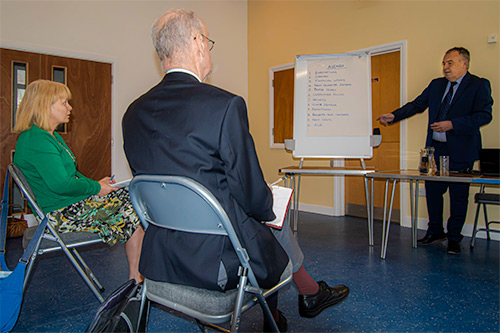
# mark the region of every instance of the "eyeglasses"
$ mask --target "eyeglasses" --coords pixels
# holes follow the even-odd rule
[[[202,34],[199,34],[206,39],[207,39],[209,46],[209,50],[210,52],[213,48],[215,43],[216,42],[207,37]],[[196,37],[193,38],[196,39]]]

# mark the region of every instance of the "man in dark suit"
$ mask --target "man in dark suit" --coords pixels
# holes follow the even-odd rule
[[[439,167],[439,156],[450,156],[449,171],[458,171],[471,170],[481,148],[480,127],[489,123],[492,119],[492,105],[491,88],[488,80],[468,73],[470,57],[469,51],[462,47],[456,47],[447,51],[442,62],[444,77],[434,79],[424,91],[415,100],[392,112],[379,116],[378,120],[383,124],[390,124],[407,118],[417,113],[422,113],[428,108],[428,114],[429,124],[427,130],[426,146],[435,148],[435,159]],[[438,182],[427,181],[425,185],[427,206],[429,218],[428,229],[425,236],[417,242],[424,245],[448,239],[447,253],[456,254],[461,252],[460,242],[463,237],[461,233],[466,217],[469,194],[469,184]],[[450,203],[450,215],[447,225],[447,235],[443,231],[443,195],[449,189]]]
[[[274,234],[262,221],[274,220],[272,193],[264,180],[248,125],[246,104],[241,97],[203,82],[211,71],[210,52],[214,43],[209,37],[205,23],[192,12],[183,10],[167,12],[154,24],[152,34],[154,44],[166,74],[161,82],[131,104],[123,118],[124,149],[133,174],[162,174],[186,176],[197,181],[209,189],[223,206],[251,258],[251,265],[261,286],[265,288],[277,283],[290,257],[294,266],[293,279],[299,289],[299,304],[300,314],[306,317],[313,317],[329,306],[340,303],[347,297],[349,290],[345,285],[330,287],[324,282],[316,283],[307,273],[302,265],[303,255],[289,228]],[[229,241],[224,237],[191,234],[166,230],[150,225],[145,234],[139,270],[146,278],[216,290],[228,290],[236,287],[238,261]],[[274,314],[279,325],[287,320],[276,310]]]

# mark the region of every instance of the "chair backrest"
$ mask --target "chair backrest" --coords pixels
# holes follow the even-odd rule
[[[31,208],[32,208],[41,220],[44,216],[45,215],[43,211],[40,207],[34,195],[32,190],[19,167],[11,163],[8,167],[10,174],[17,185],[23,194],[30,204]]]
[[[129,186],[130,197],[134,208],[145,228],[150,224],[163,228],[195,233],[223,235],[228,236],[239,257],[242,266],[249,269],[249,278],[252,284],[258,285],[249,265],[249,258],[247,252],[242,246],[225,211],[213,194],[205,187],[199,183],[189,178],[181,176],[149,175],[140,175],[133,178]]]

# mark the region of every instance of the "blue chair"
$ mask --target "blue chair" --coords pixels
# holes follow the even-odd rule
[[[285,270],[279,283],[272,288],[265,290],[259,287],[253,271],[249,264],[250,258],[245,248],[243,248],[227,215],[218,201],[209,190],[195,181],[186,177],[154,175],[141,175],[133,178],[129,188],[131,201],[145,229],[151,224],[163,228],[186,232],[227,236],[231,242],[238,256],[240,263],[238,288],[224,292],[196,288],[189,286],[153,281],[145,278],[141,311],[148,309],[152,301],[185,314],[195,319],[200,325],[207,325],[221,329],[214,325],[231,321],[231,331],[237,331],[241,314],[257,303],[261,306],[266,317],[273,326],[275,331],[279,331],[277,327],[265,298],[276,292],[291,281],[292,271],[291,261]]]
[[[98,234],[89,232],[81,232],[59,233],[52,227],[50,223],[47,223],[44,230],[41,238],[39,239],[34,252],[27,265],[26,274],[23,289],[25,289],[36,258],[39,255],[56,251],[63,251],[97,299],[102,303],[104,299],[101,293],[105,290],[103,287],[80,255],[77,250],[78,247],[96,244],[104,244]],[[46,215],[40,207],[30,187],[21,170],[15,164],[9,164],[8,171],[21,192],[22,196],[28,201],[36,217],[41,221]],[[36,226],[25,230],[25,236],[24,243],[28,243],[37,228]]]

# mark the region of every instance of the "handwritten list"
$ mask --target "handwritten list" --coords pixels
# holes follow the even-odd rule
[[[307,92],[306,96],[307,104],[307,136],[360,136],[367,132],[363,126],[351,126],[354,124],[361,124],[365,123],[366,113],[362,108],[366,102],[360,94],[359,98],[353,98],[356,94],[356,88],[355,84],[362,73],[356,74],[357,66],[352,66],[346,59],[341,58],[337,59],[319,60],[308,64],[307,69]]]

